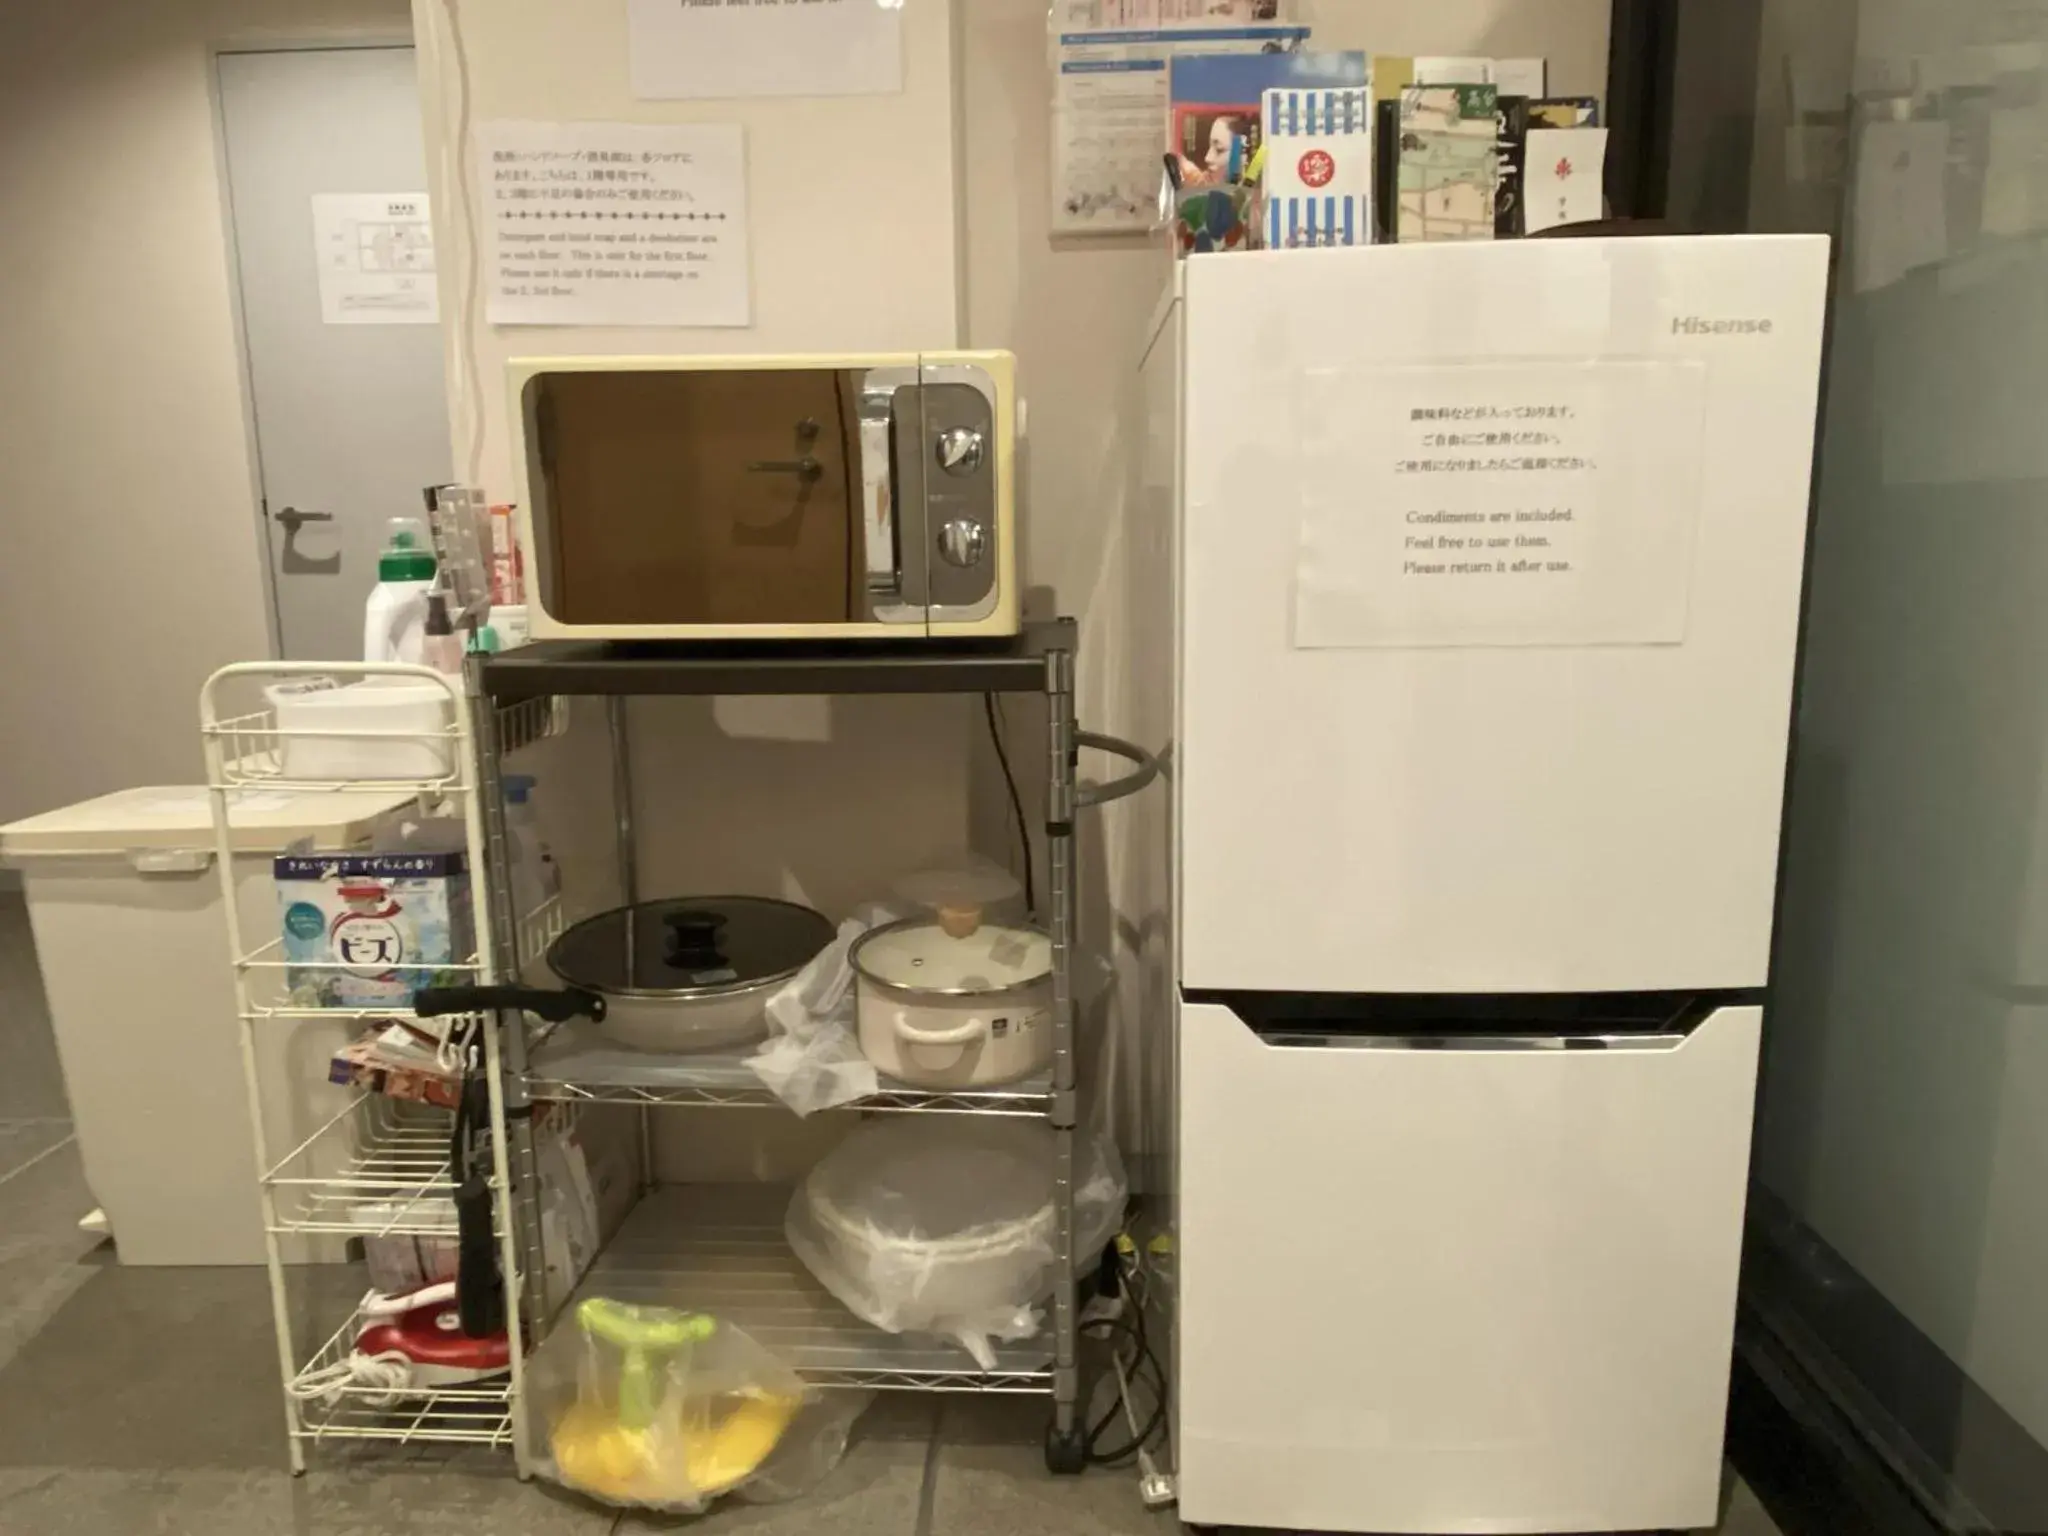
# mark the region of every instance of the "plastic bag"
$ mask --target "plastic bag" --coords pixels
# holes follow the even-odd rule
[[[880,1082],[876,1070],[860,1049],[857,1028],[857,998],[850,955],[853,944],[871,928],[903,915],[884,903],[866,903],[838,927],[837,938],[769,999],[766,1010],[770,1034],[748,1062],[757,1078],[800,1116],[851,1102],[875,1093]]]
[[[705,1314],[589,1297],[564,1316],[533,1357],[526,1386],[548,1441],[543,1476],[607,1503],[677,1512],[700,1512],[713,1500],[762,1480],[764,1494],[774,1498],[810,1485],[835,1465],[863,1402],[825,1406],[782,1361],[736,1326]]]
[[[818,1163],[796,1191],[787,1213],[784,1230],[794,1252],[826,1288],[858,1316],[889,1332],[931,1332],[955,1338],[987,1370],[996,1364],[992,1340],[1019,1340],[1037,1333],[1054,1275],[1054,1133],[1037,1120],[934,1116],[865,1123]],[[1127,1189],[1114,1148],[1090,1136],[1077,1138],[1074,1265],[1077,1272],[1092,1263],[1121,1221]]]

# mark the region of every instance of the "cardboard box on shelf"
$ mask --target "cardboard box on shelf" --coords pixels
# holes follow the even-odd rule
[[[475,947],[466,854],[458,852],[278,856],[272,866],[279,902],[286,987],[292,1003],[303,1006],[406,1009],[416,989],[444,980],[459,981],[466,974],[449,969],[469,964]]]

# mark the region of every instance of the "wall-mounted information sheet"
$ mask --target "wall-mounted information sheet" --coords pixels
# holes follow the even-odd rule
[[[1699,502],[1706,367],[1690,360],[1425,365],[1308,372],[1300,381],[1302,516],[1293,634],[1298,647],[1498,646],[1674,643],[1684,639]]]
[[[601,326],[745,326],[751,320],[742,128],[735,124],[652,125],[494,121],[478,125],[476,171],[486,243],[487,319],[494,324]]]
[[[428,200],[425,193],[392,194],[314,194],[311,202],[322,318],[325,324],[436,324],[438,317],[434,251]]]

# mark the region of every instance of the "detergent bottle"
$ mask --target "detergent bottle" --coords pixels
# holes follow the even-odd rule
[[[430,595],[435,586],[436,560],[422,523],[414,517],[391,517],[378,567],[379,578],[366,603],[363,659],[367,662],[398,662],[421,664],[425,656],[425,634]]]

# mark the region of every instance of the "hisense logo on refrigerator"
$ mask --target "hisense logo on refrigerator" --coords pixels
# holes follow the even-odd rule
[[[1773,332],[1774,322],[1768,318],[1711,318],[1696,316],[1680,316],[1672,319],[1671,328],[1674,335],[1700,336],[1711,335],[1768,335]]]

